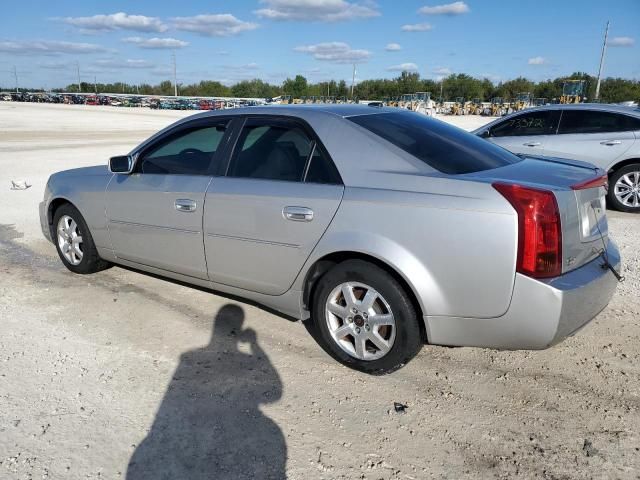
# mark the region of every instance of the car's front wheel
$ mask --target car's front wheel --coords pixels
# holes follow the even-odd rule
[[[80,212],[72,204],[65,204],[56,209],[53,218],[53,236],[58,254],[64,265],[72,272],[82,274],[94,273],[110,267],[109,263],[103,260],[99,256],[88,227]]]
[[[360,260],[349,260],[338,264],[321,277],[313,295],[312,318],[316,338],[325,351],[346,366],[368,373],[377,374],[389,373],[401,367],[417,354],[423,343],[416,311],[407,293],[394,277],[376,265]]]
[[[635,163],[623,167],[615,171],[609,178],[609,184],[608,201],[610,206],[620,211],[634,213],[640,213],[640,163]]]

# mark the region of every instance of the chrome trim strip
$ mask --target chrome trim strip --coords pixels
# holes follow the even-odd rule
[[[201,234],[201,231],[183,229],[171,227],[145,224],[109,219],[109,223],[112,224],[128,225],[130,226],[152,228],[173,231],[192,234]]]
[[[271,241],[242,237],[226,235],[210,233],[205,233],[209,237],[215,237],[228,239],[242,241],[279,246],[298,249],[301,245]]]

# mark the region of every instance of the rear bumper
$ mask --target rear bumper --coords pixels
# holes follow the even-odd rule
[[[549,280],[536,280],[517,273],[510,307],[506,314],[500,317],[485,319],[425,316],[425,321],[429,343],[456,346],[472,346],[511,349],[544,349],[561,341],[574,333],[588,323],[604,309],[615,292],[617,280],[609,270],[602,268],[603,258],[598,258],[571,272]],[[620,266],[620,255],[617,247],[613,241],[609,240],[607,251],[610,263],[618,270]]]

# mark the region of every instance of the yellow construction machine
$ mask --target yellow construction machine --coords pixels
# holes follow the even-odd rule
[[[563,84],[562,91],[562,95],[560,99],[560,104],[575,104],[580,103],[586,100],[586,80],[566,80]]]
[[[403,94],[400,98],[398,105],[401,108],[412,110],[413,110],[414,106],[415,98],[415,94]]]
[[[465,102],[463,97],[457,97],[451,107],[450,113],[453,115],[464,115],[465,111],[464,106],[465,106]]]
[[[525,92],[527,93],[518,93],[515,100],[512,105],[512,110],[517,112],[529,107],[532,105],[532,97],[531,93]]]
[[[480,98],[475,98],[468,104],[467,109],[467,113],[471,115],[479,115],[483,112],[483,107],[482,102]]]

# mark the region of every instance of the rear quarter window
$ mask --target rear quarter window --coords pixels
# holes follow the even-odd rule
[[[631,116],[612,112],[583,110],[567,110],[563,111],[558,134],[579,134],[602,133],[640,130],[640,120]]]
[[[348,119],[422,161],[434,169],[447,174],[462,174],[492,169],[519,162],[519,158],[506,150],[476,136],[438,120],[433,119],[418,113],[408,112],[394,112],[348,117]]]

